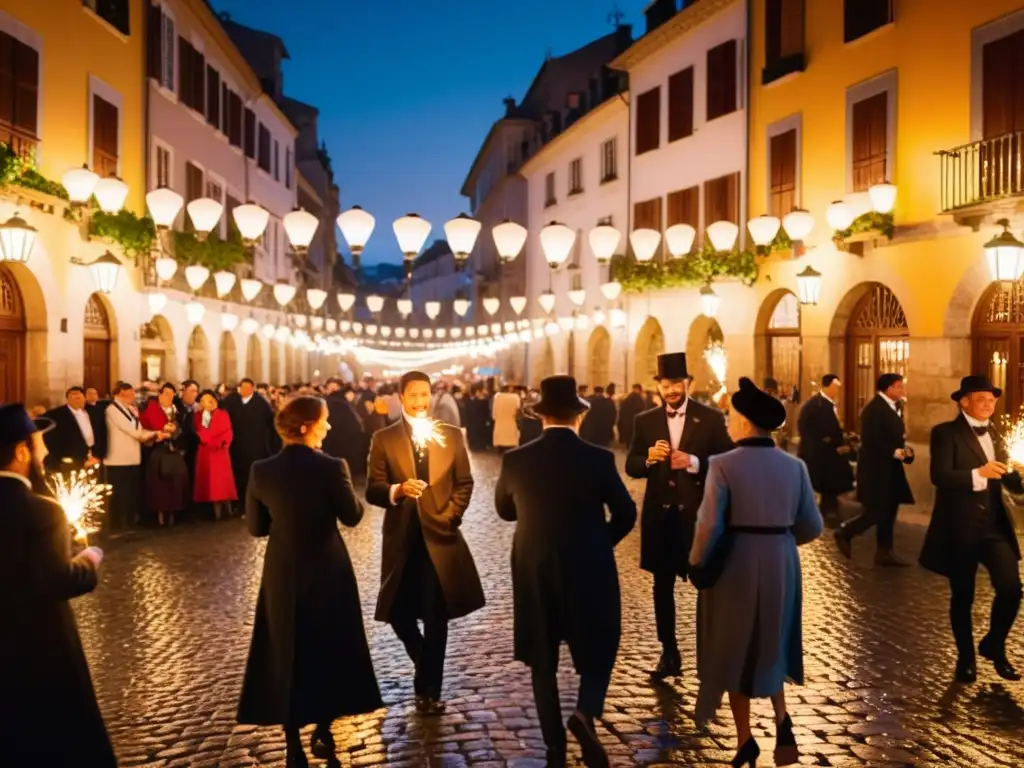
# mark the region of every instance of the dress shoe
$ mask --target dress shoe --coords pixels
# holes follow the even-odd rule
[[[793,722],[788,714],[778,727],[774,757],[775,765],[780,766],[795,764],[799,762],[799,753],[793,730]]]
[[[840,552],[848,559],[852,558],[852,545],[851,540],[848,535],[844,533],[842,529],[838,529],[835,533],[834,537],[836,545]]]
[[[418,695],[415,699],[415,704],[417,711],[421,714],[431,716],[438,716],[444,714],[447,705],[443,702],[430,696]]]
[[[742,768],[742,766],[749,766],[749,768],[755,768],[760,752],[759,747],[755,739],[751,736],[738,751],[730,764],[735,768]]]
[[[1011,681],[1017,681],[1021,680],[1021,676],[1009,661],[1005,654],[1005,650],[1000,650],[994,647],[987,634],[979,645],[979,653],[985,658],[991,661],[997,674],[1002,678]]]
[[[650,674],[650,678],[660,681],[672,677],[681,675],[681,657],[678,650],[671,651],[663,650],[657,666]]]
[[[955,678],[957,682],[969,684],[976,682],[977,676],[975,662],[972,660],[966,661],[962,660],[958,660],[955,671]]]
[[[336,756],[336,743],[329,727],[318,726],[311,735],[310,744],[310,748],[313,755],[318,758],[327,760]]]
[[[891,549],[887,550],[879,550],[875,555],[875,565],[885,567],[907,567],[911,564],[899,558]]]
[[[576,739],[581,748],[583,761],[587,768],[608,768],[609,762],[606,752],[597,737],[592,721],[582,715],[576,711],[568,720],[567,727]]]
[[[301,742],[298,732],[295,732],[294,736],[290,735],[286,737],[286,768],[308,768],[309,764]]]

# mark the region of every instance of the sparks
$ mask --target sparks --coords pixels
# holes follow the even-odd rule
[[[709,345],[704,353],[705,360],[720,385],[719,391],[716,395],[716,397],[726,392],[726,383],[728,360],[724,347],[719,343]]]
[[[418,451],[422,451],[432,442],[440,446],[444,446],[445,442],[440,423],[425,416],[419,416],[410,420],[412,431],[412,440]]]
[[[1024,416],[1013,422],[1009,416],[1003,416],[1003,432],[1002,439],[1008,455],[1009,463],[1019,467],[1024,467]]]
[[[94,469],[72,471],[69,475],[58,474],[48,478],[47,483],[57,502],[62,508],[69,524],[75,529],[76,538],[86,541],[88,534],[100,529],[97,518],[104,512],[104,502],[111,492],[111,486],[97,481]]]

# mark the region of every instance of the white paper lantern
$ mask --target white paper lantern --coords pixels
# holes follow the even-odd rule
[[[413,307],[413,303],[411,299],[405,298],[396,300],[396,307],[399,313],[403,318],[408,316],[412,313]]]
[[[297,291],[296,286],[292,284],[283,282],[277,282],[273,288],[273,295],[279,306],[283,308],[291,302]]]
[[[186,316],[189,323],[194,326],[198,325],[202,320],[205,314],[205,306],[198,301],[192,300],[185,305]]]
[[[71,202],[80,204],[87,202],[92,195],[99,181],[99,176],[84,165],[79,168],[73,168],[65,172],[62,177],[62,184],[65,188]]]
[[[601,292],[608,301],[614,301],[621,295],[622,289],[622,285],[617,281],[612,281],[601,285]]]
[[[431,224],[414,212],[395,220],[393,224],[393,230],[401,250],[407,260],[414,258],[421,250],[431,230]]]
[[[223,207],[219,201],[205,197],[190,201],[186,207],[189,217],[198,236],[203,238],[215,229],[222,215]]]
[[[655,256],[661,241],[661,233],[656,230],[648,228],[639,228],[630,233],[630,241],[636,260],[641,263],[650,262]]]
[[[354,294],[346,292],[341,292],[336,295],[338,304],[342,312],[348,312],[352,307],[356,301],[356,297]]]
[[[781,226],[781,222],[778,217],[767,215],[762,215],[748,221],[748,230],[755,245],[761,247],[767,247],[773,242],[777,235]]]
[[[456,298],[453,302],[453,309],[458,316],[463,317],[468,311],[471,302],[464,298]]]
[[[514,260],[522,250],[527,238],[528,233],[526,228],[519,224],[510,220],[506,220],[493,228],[492,235],[500,260],[504,263],[508,263]]]
[[[186,280],[190,288],[194,291],[198,291],[206,282],[210,275],[210,271],[206,267],[199,265],[191,265],[185,268],[184,272]]]
[[[500,298],[490,296],[483,299],[482,306],[488,315],[492,316],[500,309]]]
[[[868,191],[872,207],[874,211],[880,214],[887,214],[892,212],[894,208],[897,194],[897,189],[895,185],[888,182],[883,182],[871,186]]]
[[[156,292],[147,294],[147,300],[151,315],[158,315],[166,306],[168,302],[168,297],[163,293]]]
[[[269,213],[266,209],[249,200],[246,204],[236,206],[232,212],[234,220],[239,232],[244,240],[250,243],[256,242],[263,234],[269,222]]]
[[[221,320],[222,330],[229,333],[233,332],[239,326],[239,319],[238,315],[232,312],[223,312],[221,315]]]
[[[552,222],[541,230],[540,235],[541,247],[550,268],[556,269],[567,260],[575,244],[576,232],[563,224]]]
[[[586,292],[584,288],[570,290],[568,293],[568,297],[571,303],[577,307],[582,307],[586,300]]]
[[[268,323],[262,327],[262,334],[266,339],[270,340],[275,336],[276,330],[275,325]]]
[[[804,241],[813,229],[815,222],[813,217],[808,211],[798,208],[794,208],[791,212],[785,215],[782,224],[787,234],[792,241]]]
[[[235,284],[237,277],[234,273],[226,271],[215,272],[213,276],[215,283],[217,297],[222,298],[227,295],[231,291]]]
[[[588,238],[591,249],[598,264],[607,265],[614,255],[621,241],[622,236],[620,231],[611,225],[600,225],[590,230]]]
[[[359,206],[355,206],[337,216],[337,224],[345,240],[354,254],[361,254],[375,227],[375,218]]]
[[[376,295],[370,295],[366,297],[366,303],[367,307],[371,313],[379,313],[383,308],[385,300],[382,296]]]
[[[826,210],[826,218],[830,228],[836,231],[842,231],[848,229],[852,224],[855,218],[855,213],[851,206],[842,200],[838,200],[831,203]]]
[[[298,253],[306,253],[319,225],[319,219],[311,213],[303,209],[299,208],[290,212],[283,217],[282,222],[287,237],[293,249]]]
[[[307,301],[312,310],[317,311],[322,307],[326,300],[328,295],[326,291],[318,288],[309,288],[306,292]]]
[[[671,226],[666,230],[664,235],[667,249],[673,258],[680,258],[690,253],[692,249],[696,236],[696,232],[695,228],[687,224],[676,224]]]
[[[259,328],[259,323],[251,316],[242,320],[241,329],[246,336],[253,336]]]
[[[424,303],[424,310],[429,319],[433,320],[436,319],[440,312],[441,308],[440,302],[435,300],[431,300]]]
[[[252,302],[255,298],[262,291],[263,283],[257,279],[251,278],[245,278],[240,281],[240,286],[243,297],[248,302]]]
[[[726,252],[731,251],[735,244],[738,236],[739,230],[738,226],[732,222],[723,220],[714,222],[708,226],[706,231],[709,239],[715,250],[719,252]]]
[[[146,196],[147,206],[155,225],[159,229],[168,229],[172,227],[184,203],[182,196],[168,187],[161,187],[149,192]]]
[[[123,207],[129,191],[128,185],[114,174],[98,181],[95,186],[93,194],[101,210],[109,214],[114,214],[120,211]]]
[[[480,222],[463,213],[445,223],[444,228],[448,244],[457,263],[463,263],[468,259],[474,247],[482,226]]]

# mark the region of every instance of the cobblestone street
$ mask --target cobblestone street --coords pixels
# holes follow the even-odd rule
[[[236,725],[235,712],[250,636],[265,542],[251,540],[240,520],[183,525],[168,532],[140,532],[109,544],[99,590],[74,603],[101,706],[122,766],[281,766],[285,754],[281,730]],[[951,686],[954,652],[947,622],[946,582],[917,568],[885,570],[872,568],[873,541],[858,540],[852,565],[841,559],[828,535],[803,551],[806,686],[786,691],[806,765],[1020,765],[1024,758],[1024,684],[1003,685],[986,662],[979,665],[979,682],[971,687]],[[373,654],[387,709],[334,724],[343,765],[474,765],[543,766],[544,748],[533,707],[528,671],[512,660],[512,595],[508,560],[514,526],[498,520],[491,503],[499,459],[488,454],[473,457],[477,488],[463,529],[478,564],[488,600],[487,608],[451,626],[445,684],[448,713],[439,719],[422,719],[412,711],[412,667],[389,627],[367,620]],[[652,686],[646,675],[658,659],[648,575],[638,570],[639,535],[637,530],[617,549],[623,598],[623,639],[600,733],[616,765],[711,765],[728,763],[735,749],[727,707],[707,734],[694,733],[691,716],[696,694],[693,618],[696,592],[680,585],[679,632],[686,676],[672,685]],[[358,529],[344,531],[359,579],[365,617],[371,617],[378,586],[381,510],[371,509]],[[767,765],[775,738],[768,702],[757,702],[755,712]],[[907,524],[898,532],[897,549],[915,560],[924,529]],[[563,652],[563,707],[568,715],[574,702],[575,681]],[[976,636],[991,598],[983,576],[977,603]],[[1019,623],[1010,644],[1010,658],[1024,664],[1024,643]]]

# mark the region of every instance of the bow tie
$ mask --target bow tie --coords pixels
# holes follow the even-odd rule
[[[685,409],[677,410],[666,409],[666,414],[668,418],[683,417],[685,416]]]
[[[974,433],[978,436],[983,436],[989,434],[989,426],[972,426]]]

